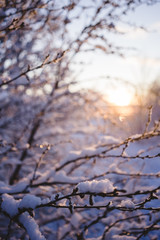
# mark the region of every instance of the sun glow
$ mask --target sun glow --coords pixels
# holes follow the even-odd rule
[[[117,106],[127,106],[131,104],[132,96],[132,94],[127,89],[123,89],[119,88],[121,89],[116,89],[109,92],[108,97],[109,102]]]

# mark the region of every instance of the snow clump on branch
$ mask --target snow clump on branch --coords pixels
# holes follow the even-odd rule
[[[35,209],[37,205],[40,205],[41,204],[41,200],[40,198],[30,194],[29,194],[25,196],[24,196],[19,205],[19,208],[28,208]]]
[[[2,202],[1,206],[2,210],[6,213],[11,217],[13,217],[18,214],[18,209],[20,201],[21,200],[16,200],[11,196],[7,194],[3,194],[2,197]]]
[[[1,207],[3,211],[7,213],[10,217],[13,217],[19,213],[19,209],[28,208],[35,209],[36,207],[37,206],[41,204],[41,200],[40,198],[33,195],[27,194],[29,195],[24,196],[22,200],[15,200],[13,197],[8,194],[3,194],[2,197],[2,202]]]
[[[22,223],[26,230],[31,240],[46,240],[46,239],[41,233],[39,229],[39,227],[35,221],[29,214],[30,213],[26,212],[22,214],[21,215],[19,218],[20,222]]]
[[[22,200],[15,200],[13,196],[11,196],[8,194],[3,194],[2,197],[2,202],[1,207],[3,212],[8,214],[10,218],[12,218],[19,215],[18,220],[24,227],[26,230],[31,240],[44,240],[46,239],[41,233],[39,229],[39,227],[35,220],[30,215],[28,212],[23,212],[25,213],[20,214],[19,210],[25,208],[29,208],[33,209],[37,206],[41,204],[41,199],[38,197],[29,194],[25,196],[24,197]]]
[[[135,208],[135,204],[130,200],[122,200],[120,206],[120,207],[131,208]]]
[[[78,187],[79,192],[83,193],[87,192],[98,193],[103,193],[101,192],[105,193],[114,191],[114,189],[113,185],[111,181],[107,179],[103,179],[105,180],[98,180],[88,181],[82,182],[77,185],[77,189]]]

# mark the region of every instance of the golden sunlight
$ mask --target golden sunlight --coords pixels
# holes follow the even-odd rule
[[[133,97],[131,93],[131,92],[126,89],[122,88],[118,88],[118,89],[113,90],[108,93],[108,101],[113,104],[117,106],[127,106],[131,104],[132,97]]]

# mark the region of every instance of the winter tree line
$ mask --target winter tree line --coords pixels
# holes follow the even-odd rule
[[[66,0],[60,1],[44,0],[2,1],[0,3],[0,56],[1,60],[0,69],[1,74],[0,81],[0,239],[29,239],[33,240],[48,239],[121,239],[125,240],[142,239],[160,239],[160,206],[159,202],[160,194],[159,180],[160,176],[160,156],[159,147],[160,123],[158,110],[160,105],[158,93],[160,88],[158,82],[151,85],[147,99],[141,98],[141,109],[132,118],[131,125],[141,120],[143,125],[132,132],[129,127],[115,120],[116,113],[109,113],[106,105],[98,93],[91,91],[71,91],[72,87],[77,84],[76,80],[77,76],[76,67],[85,65],[81,59],[85,58],[90,51],[96,54],[101,50],[105,54],[117,54],[121,56],[125,55],[125,49],[110,42],[108,37],[110,33],[116,35],[121,34],[116,26],[129,11],[133,11],[138,7],[144,4],[151,5],[159,1],[127,0],[118,1],[114,0],[102,1]]]

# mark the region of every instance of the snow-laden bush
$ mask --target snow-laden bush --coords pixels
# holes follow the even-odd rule
[[[0,233],[0,239],[29,239],[33,240],[54,239],[158,239],[160,228],[160,220],[159,216],[160,206],[159,202],[160,188],[159,184],[160,168],[159,138],[160,132],[159,120],[150,128],[151,118],[151,107],[144,128],[143,132],[129,136],[127,128],[114,119],[115,115],[109,114],[108,107],[98,94],[93,92],[71,92],[71,86],[75,85],[74,67],[78,60],[78,54],[98,49],[111,54],[117,53],[121,55],[121,49],[108,42],[107,33],[119,33],[116,24],[129,9],[135,9],[142,1],[97,1],[25,1],[0,1],[1,22],[0,47],[1,62],[0,97]]]

